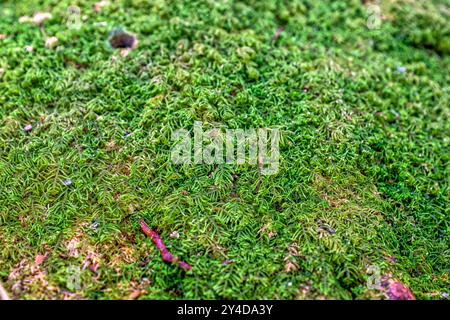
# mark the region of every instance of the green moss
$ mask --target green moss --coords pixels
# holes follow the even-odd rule
[[[419,299],[429,299],[449,291],[450,231],[448,187],[449,169],[448,45],[449,41],[448,8],[444,1],[382,2],[381,9],[384,16],[379,30],[367,29],[367,8],[359,1],[172,1],[117,1],[95,14],[92,1],[80,1],[81,28],[73,28],[67,23],[70,1],[5,1],[0,6],[0,32],[8,36],[0,42],[0,67],[5,70],[0,82],[0,276],[9,291],[21,278],[30,279],[29,270],[22,268],[18,279],[7,278],[22,260],[31,266],[37,253],[51,252],[42,267],[50,287],[31,285],[18,291],[15,296],[24,299],[60,297],[69,288],[67,267],[82,267],[91,254],[100,260],[98,274],[84,269],[77,297],[100,299],[127,297],[145,277],[151,281],[143,298],[215,298],[260,299],[327,298],[357,299],[374,298],[378,293],[367,288],[368,266],[378,266],[382,275],[389,274],[408,285]],[[171,133],[178,128],[192,129],[195,121],[202,121],[206,127],[250,128],[277,127],[282,131],[280,170],[275,176],[261,176],[256,166],[214,165],[177,166],[170,161]],[[187,275],[173,266],[164,264],[150,241],[139,231],[139,218],[158,229],[172,251],[194,267]],[[125,59],[107,43],[111,31],[121,27],[136,35],[140,43]],[[21,15],[31,16],[36,11],[49,11],[53,16],[45,25],[45,35],[59,37],[59,48],[46,49],[44,34],[34,25],[16,23]],[[78,256],[71,255],[69,241],[78,241]],[[30,133],[22,130],[27,124],[34,126]],[[287,273],[287,260],[296,267]],[[35,48],[31,53],[24,49],[29,44]],[[92,228],[92,219],[98,221],[98,228]],[[180,238],[168,237],[175,230]],[[63,185],[70,178],[72,186]]]

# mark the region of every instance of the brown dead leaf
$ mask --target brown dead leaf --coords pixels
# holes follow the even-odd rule
[[[266,234],[270,240],[271,238],[276,236],[277,234],[277,232],[273,230],[270,230],[270,224],[266,225],[265,225],[256,233],[261,235]]]
[[[295,257],[301,256],[300,255],[298,246],[296,243],[292,243],[288,248],[288,255],[284,258],[285,264],[285,270],[287,273],[291,272],[296,271],[299,269],[299,265],[295,261]]]
[[[98,270],[100,266],[100,263],[98,262],[94,262],[96,263],[91,264],[89,268],[92,272],[97,273]]]
[[[118,146],[116,144],[114,140],[110,140],[107,144],[106,147],[106,151],[109,152],[113,151],[118,149]]]
[[[288,259],[287,261],[286,259],[285,268],[285,272],[289,273],[295,271],[299,270],[298,269],[298,265],[294,262]]]
[[[90,268],[88,269],[96,274],[100,266],[100,259],[99,255],[95,252],[91,251],[92,252],[89,252],[83,264],[83,266],[82,270],[84,270],[88,267]]]
[[[291,256],[295,256],[295,257],[300,255],[298,251],[299,249],[298,245],[296,243],[292,243],[290,246],[289,244],[288,251]]]
[[[35,266],[37,267],[44,263],[48,257],[49,253],[48,252],[43,255],[44,254],[38,254],[35,259]]]
[[[65,290],[62,290],[63,298],[63,300],[81,300],[82,298],[81,296],[75,293],[70,292]]]
[[[131,247],[121,247],[120,250],[122,255],[122,259],[127,263],[134,263],[136,259],[135,258],[135,250]]]
[[[257,232],[258,234],[263,233],[267,230],[267,225],[265,225]]]
[[[70,240],[69,241],[66,246],[68,252],[68,256],[71,257],[76,258],[79,256],[79,252],[78,248],[81,241],[79,237],[76,236]]]
[[[36,267],[34,263],[23,259],[13,268],[8,277],[8,281],[11,286],[11,291],[15,298],[18,298],[24,294],[32,293],[36,297],[43,297],[50,299],[59,297],[60,293],[58,288],[50,284],[47,279],[47,272],[41,268]]]
[[[268,235],[269,240],[270,239],[278,234],[275,232],[269,232]]]
[[[141,296],[147,293],[146,290],[136,289],[135,290],[134,289],[130,295],[129,295],[128,299],[131,300],[135,300],[139,298]]]
[[[147,294],[147,289],[146,289],[150,284],[150,282],[148,278],[143,278],[139,283],[136,281],[131,281],[130,284],[130,289],[128,289],[132,292],[128,295],[127,299],[130,300],[135,300],[142,296],[143,295]]]

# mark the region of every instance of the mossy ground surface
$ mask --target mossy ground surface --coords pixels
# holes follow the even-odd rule
[[[445,1],[380,1],[382,20],[379,29],[368,29],[368,5],[358,1],[114,1],[96,14],[93,1],[2,1],[0,5],[0,33],[7,37],[0,41],[0,67],[5,71],[0,80],[0,280],[15,299],[62,298],[115,299],[130,297],[145,299],[229,299],[367,299],[383,297],[380,292],[367,288],[370,268],[404,283],[421,299],[439,298],[450,291],[449,159],[449,3]],[[280,128],[280,171],[275,175],[260,175],[257,165],[174,165],[170,160],[171,132],[182,127],[191,130],[195,121],[203,121],[204,127],[251,128]],[[164,263],[152,242],[139,231],[140,218],[158,230],[174,254],[194,266],[190,273]],[[108,46],[108,35],[119,26],[137,35],[139,45],[126,58]],[[52,13],[43,30],[29,23],[18,24],[19,17],[32,15],[38,10]],[[78,5],[82,18],[79,30],[71,27],[69,5]],[[56,48],[46,49],[44,35],[60,39]],[[79,286],[71,286],[73,270],[81,270]],[[30,133],[23,130],[27,124],[34,126]],[[169,237],[175,230],[180,237]],[[33,53],[24,49],[33,45]],[[63,185],[70,178],[72,186]]]

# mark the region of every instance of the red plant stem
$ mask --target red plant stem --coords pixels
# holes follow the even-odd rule
[[[144,220],[140,220],[141,230],[142,228],[143,233],[147,235],[152,241],[160,252],[162,256],[163,262],[169,263],[178,264],[179,267],[187,271],[191,270],[192,268],[188,263],[178,260],[178,258],[174,257],[167,248],[158,233],[148,227]]]

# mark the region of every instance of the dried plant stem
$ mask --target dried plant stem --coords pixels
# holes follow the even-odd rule
[[[40,30],[44,38],[45,39],[49,38],[48,37],[43,26],[40,26]]]

